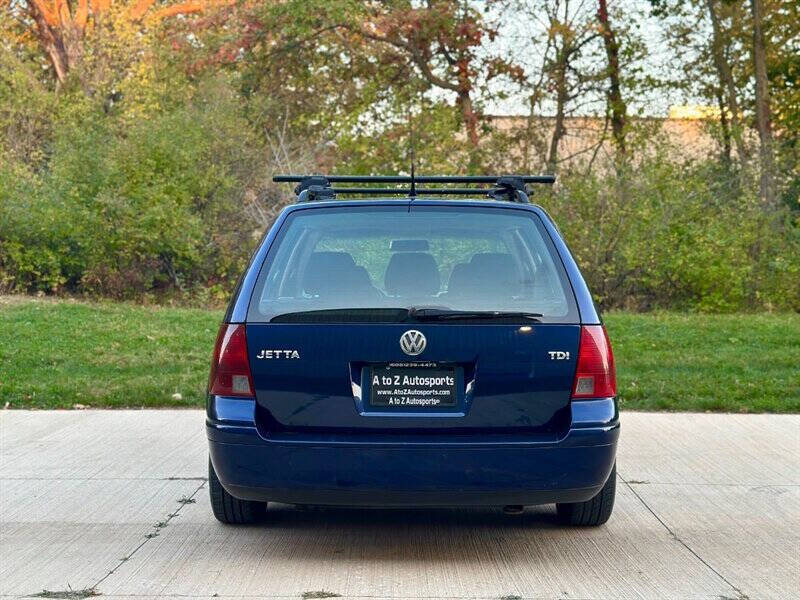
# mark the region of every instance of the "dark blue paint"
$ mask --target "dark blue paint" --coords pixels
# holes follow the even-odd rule
[[[619,429],[618,420],[587,428],[573,424],[564,436],[477,433],[459,435],[450,433],[432,437],[428,434],[366,435],[314,433],[271,434],[255,424],[255,401],[211,398],[210,409],[220,420],[208,419],[207,424],[211,456],[216,472],[230,493],[245,499],[306,503],[354,504],[535,504],[560,501],[581,501],[592,497],[605,482],[613,465]],[[597,414],[615,412],[613,399],[588,402]],[[226,424],[246,412],[253,414],[253,421],[235,426]],[[604,412],[596,403],[606,404]]]
[[[398,338],[409,326],[402,324],[249,324],[246,329],[257,400],[209,397],[207,427],[212,462],[222,484],[235,496],[246,499],[309,503],[354,504],[529,504],[583,501],[593,496],[604,484],[614,463],[620,422],[615,398],[570,402],[569,392],[576,365],[579,325],[536,324],[525,334],[518,325],[414,324],[428,336],[429,344],[420,360],[454,363],[459,375],[459,397],[456,407],[423,412],[371,407],[364,369],[371,363],[409,360],[399,349]],[[567,273],[583,325],[600,323],[600,318],[579,269],[554,223],[541,207],[503,202],[414,200],[414,206],[488,207],[532,212],[540,218]],[[409,200],[354,200],[291,205],[284,210],[257,249],[232,298],[225,322],[245,323],[249,304],[261,265],[289,213],[326,206],[413,206]],[[301,359],[256,360],[255,355],[263,348],[301,348]],[[547,350],[566,349],[572,354],[569,361],[548,361]]]
[[[253,323],[246,326],[251,366],[258,402],[282,428],[351,428],[355,429],[450,428],[472,429],[525,428],[532,430],[564,430],[568,424],[565,413],[574,374],[580,330],[578,325],[539,324],[524,332],[516,325],[414,324],[428,338],[428,346],[415,360],[454,363],[463,375],[459,401],[455,407],[413,415],[401,410],[372,409],[368,404],[369,392],[361,373],[370,363],[402,362],[409,360],[399,347],[399,337],[410,327],[406,324],[273,324]],[[300,358],[261,360],[255,358],[262,348],[301,348]],[[554,349],[571,351],[571,360],[552,361],[546,352]],[[441,419],[447,415],[462,417],[458,419]],[[474,392],[466,393],[471,381]],[[361,388],[361,393],[353,389],[354,383]]]

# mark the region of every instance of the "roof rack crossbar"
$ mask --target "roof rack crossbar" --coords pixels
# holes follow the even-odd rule
[[[413,199],[420,195],[483,195],[496,200],[506,200],[511,202],[528,203],[529,199],[526,183],[553,184],[556,178],[550,175],[460,176],[427,176],[417,177],[409,176],[311,175],[277,175],[273,177],[273,182],[298,182],[294,190],[299,202],[328,199],[333,200],[337,194],[370,195],[403,195]],[[480,187],[454,188],[441,187],[416,189],[416,183],[439,184],[451,184],[492,185],[492,188]],[[354,183],[395,185],[410,184],[410,187],[332,187],[331,183]]]
[[[553,184],[556,176],[550,175],[529,175],[519,176],[497,175],[481,175],[479,176],[415,176],[413,181],[417,183],[434,184],[495,184],[502,178],[514,177],[525,183]],[[323,176],[316,175],[312,177],[324,177],[329,183],[361,183],[384,184],[411,184],[413,179],[409,176],[372,176],[350,175],[329,175]],[[273,182],[302,182],[313,175],[291,175],[277,175],[273,176]]]
[[[404,188],[400,187],[392,188],[370,187],[355,187],[351,188],[341,187],[334,187],[330,190],[337,194],[354,195],[373,195],[378,194],[399,195],[411,196],[411,188]],[[505,188],[416,188],[416,195],[472,195],[487,194],[503,192]]]

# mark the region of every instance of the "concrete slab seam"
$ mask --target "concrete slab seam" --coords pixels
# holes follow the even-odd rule
[[[56,476],[52,477],[0,477],[0,481],[201,481],[206,482],[208,477],[177,477],[173,476],[167,477],[67,477]]]
[[[95,583],[90,589],[94,590],[119,569],[122,565],[133,557],[145,544],[158,535],[159,530],[165,528],[173,518],[177,517],[186,504],[195,502],[194,496],[206,486],[206,479],[203,479],[199,486],[187,497],[183,497],[178,500],[179,506],[174,512],[170,513],[164,521],[160,521],[152,526],[152,530],[144,535],[145,539],[131,552],[119,560],[118,564]]]
[[[150,599],[154,598],[207,599],[228,599],[294,600],[309,598],[314,598],[315,596],[294,595],[248,594],[206,594],[190,595],[175,593],[159,594],[155,596],[153,594],[99,593],[97,597],[108,598],[141,598]],[[335,595],[329,598],[345,598],[351,600],[507,600],[563,600],[563,596],[519,596],[515,595],[503,596],[488,595],[478,596],[465,596],[461,595],[455,596],[401,596],[349,595],[345,596]],[[23,596],[15,595],[0,594],[0,598],[14,598],[27,599],[33,597],[28,595]],[[577,596],[570,600],[598,600],[592,596]],[[726,597],[718,597],[722,600],[726,600]]]
[[[639,501],[643,505],[674,539],[678,542],[707,568],[732,589],[738,595],[733,600],[746,600],[750,597],[746,594],[706,560],[702,557],[682,539],[676,533],[647,503],[628,481],[622,476],[618,469],[617,476]]]

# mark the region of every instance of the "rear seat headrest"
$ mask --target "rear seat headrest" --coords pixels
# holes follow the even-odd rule
[[[471,272],[478,285],[498,287],[511,294],[517,293],[520,285],[520,276],[511,254],[492,252],[474,254],[470,262]]]
[[[518,293],[520,285],[520,277],[512,256],[507,253],[478,253],[473,255],[469,263],[462,263],[455,266],[451,275],[448,289],[448,293],[480,295],[495,293],[499,290],[510,295]]]
[[[448,293],[463,294],[469,291],[470,285],[470,264],[466,263],[459,263],[454,266],[450,276],[447,289]]]
[[[477,269],[488,270],[499,268],[505,270],[514,269],[514,262],[511,254],[495,252],[487,252],[483,253],[476,253],[471,257],[470,264]]]
[[[347,252],[322,251],[311,253],[305,271],[303,281],[304,290],[310,294],[319,295],[326,292],[335,291],[341,291],[350,287],[355,279],[359,277],[358,268],[352,256]]]
[[[440,278],[438,268],[434,258],[431,254],[422,252],[400,252],[392,255],[386,270],[384,278],[385,289],[391,295],[400,296],[433,295],[439,292],[440,286]]]

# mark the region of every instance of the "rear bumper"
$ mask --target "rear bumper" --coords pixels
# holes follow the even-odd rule
[[[259,431],[255,422],[254,401],[211,397],[207,425],[211,461],[222,484],[229,493],[241,499],[307,504],[390,505],[474,505],[537,504],[584,501],[594,496],[605,483],[614,464],[619,430],[618,413],[613,399],[573,403],[572,426],[563,437],[546,439],[539,436],[502,435],[464,436],[455,435],[339,436],[321,434],[269,435]]]

